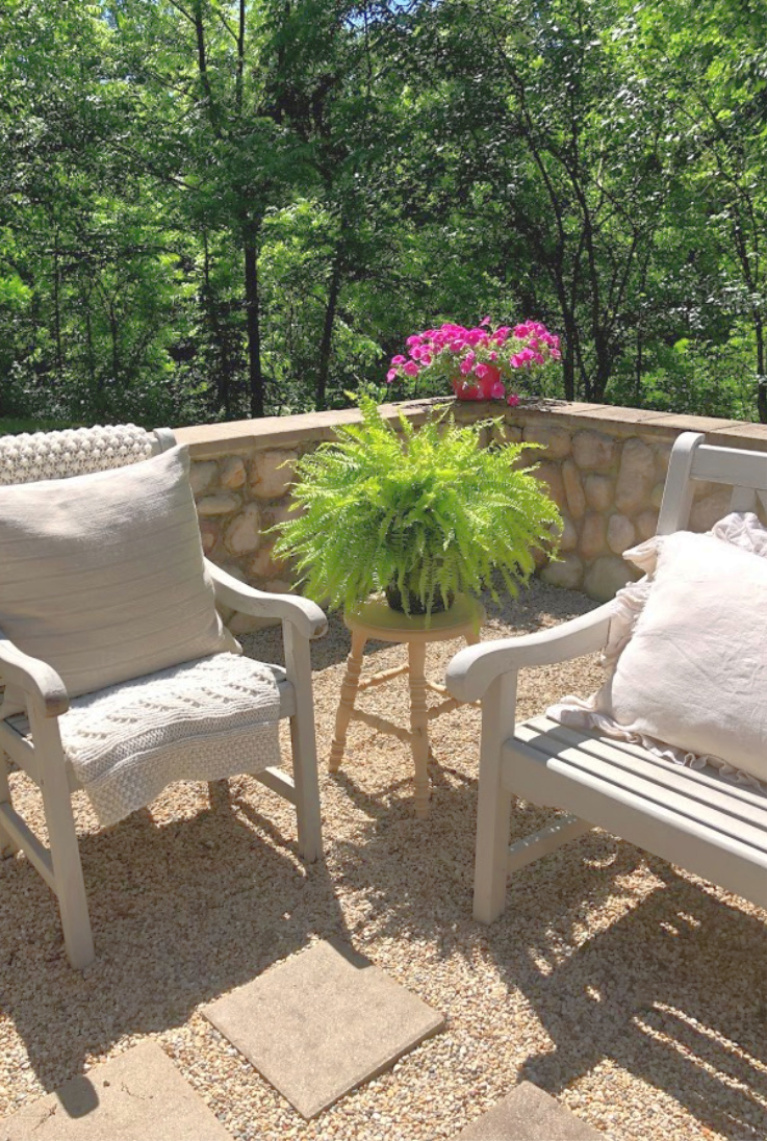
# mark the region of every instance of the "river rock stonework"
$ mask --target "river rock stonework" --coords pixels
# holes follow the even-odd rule
[[[612,597],[617,589],[638,574],[622,556],[624,551],[655,534],[671,446],[681,431],[704,431],[710,441],[767,452],[767,427],[707,418],[686,417],[632,409],[561,403],[510,409],[500,405],[457,403],[455,417],[466,423],[493,417],[503,421],[487,438],[539,446],[524,449],[521,463],[538,466],[539,478],[561,509],[564,523],[559,561],[538,560],[540,577],[553,585],[583,590],[599,601]],[[295,467],[299,457],[332,437],[334,426],[357,419],[355,410],[178,429],[178,441],[189,445],[192,457],[191,482],[196,498],[205,553],[214,562],[263,590],[288,591],[292,585],[291,567],[273,556],[275,536],[269,529],[289,516]],[[702,483],[697,489],[691,515],[691,530],[705,531],[729,509],[729,493]],[[416,425],[428,415],[429,403],[421,401],[399,406]],[[257,620],[227,614],[232,629],[243,634],[261,624]],[[387,410],[395,422],[396,410]]]

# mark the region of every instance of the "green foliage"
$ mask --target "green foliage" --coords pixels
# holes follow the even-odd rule
[[[727,0],[545,0],[412,0],[301,0],[97,0],[4,0],[0,15],[0,411],[8,415],[182,423],[341,406],[347,391],[384,377],[387,361],[412,330],[489,315],[499,324],[534,314],[563,338],[563,370],[528,393],[767,420],[767,61],[762,4]]]
[[[483,447],[483,434],[493,423],[458,428],[445,412],[435,414],[418,430],[401,416],[398,431],[384,420],[369,395],[359,398],[364,422],[337,429],[337,439],[300,459],[294,496],[297,516],[278,526],[277,554],[294,558],[309,595],[349,609],[393,583],[405,598],[411,591],[430,612],[435,600],[457,592],[475,593],[492,584],[492,572],[499,571],[511,592],[534,571],[533,547],[554,548],[559,511],[529,471],[517,468],[521,445]]]

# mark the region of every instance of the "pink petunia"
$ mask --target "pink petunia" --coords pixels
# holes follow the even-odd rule
[[[519,403],[519,397],[515,394],[510,394],[507,400],[507,404],[512,407],[516,407]]]
[[[417,377],[420,371],[418,364],[413,361],[408,361],[403,367],[402,371],[408,376],[412,378]]]
[[[516,369],[528,366],[533,362],[535,354],[529,348],[523,348],[520,352],[512,356],[510,360],[511,366]]]
[[[386,375],[386,379],[387,383],[391,384],[397,377],[398,373],[397,369],[392,368],[388,371]]]
[[[503,382],[497,381],[492,385],[491,392],[491,397],[494,399],[502,399],[505,393],[505,388]]]
[[[465,376],[471,373],[473,368],[474,363],[473,358],[471,361],[468,357],[460,362],[460,369],[461,373]]]
[[[406,364],[406,358],[402,355],[397,355],[392,358],[391,363],[392,366],[398,366]]]

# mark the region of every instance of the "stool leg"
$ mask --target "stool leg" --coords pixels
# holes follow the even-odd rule
[[[409,663],[409,679],[411,714],[411,742],[415,773],[415,805],[416,815],[420,818],[428,817],[430,790],[428,771],[429,748],[425,671],[426,643],[419,641],[413,641],[408,643]]]
[[[357,695],[366,637],[361,633],[355,630],[352,634],[351,651],[347,660],[346,671],[342,685],[339,706],[337,712],[334,737],[332,742],[329,760],[329,770],[334,773],[339,770],[342,762],[348,728],[352,715]]]

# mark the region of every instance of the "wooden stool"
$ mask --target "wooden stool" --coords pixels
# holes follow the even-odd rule
[[[344,620],[351,633],[351,647],[341,692],[329,762],[330,772],[337,772],[341,766],[349,723],[354,717],[379,731],[392,734],[411,745],[415,771],[415,807],[418,818],[427,817],[429,809],[428,761],[431,754],[428,736],[429,721],[461,705],[456,699],[448,698],[432,709],[426,706],[426,689],[431,689],[442,695],[446,693],[444,686],[428,681],[425,677],[425,659],[427,643],[464,637],[469,645],[477,643],[485,612],[480,603],[468,596],[458,595],[450,610],[432,615],[428,628],[425,617],[407,615],[393,610],[383,601],[368,601],[358,610],[346,615]],[[354,709],[358,691],[379,685],[404,673],[409,674],[410,710],[410,729],[403,728],[380,716]],[[364,648],[369,639],[408,645],[408,662],[360,680]]]

